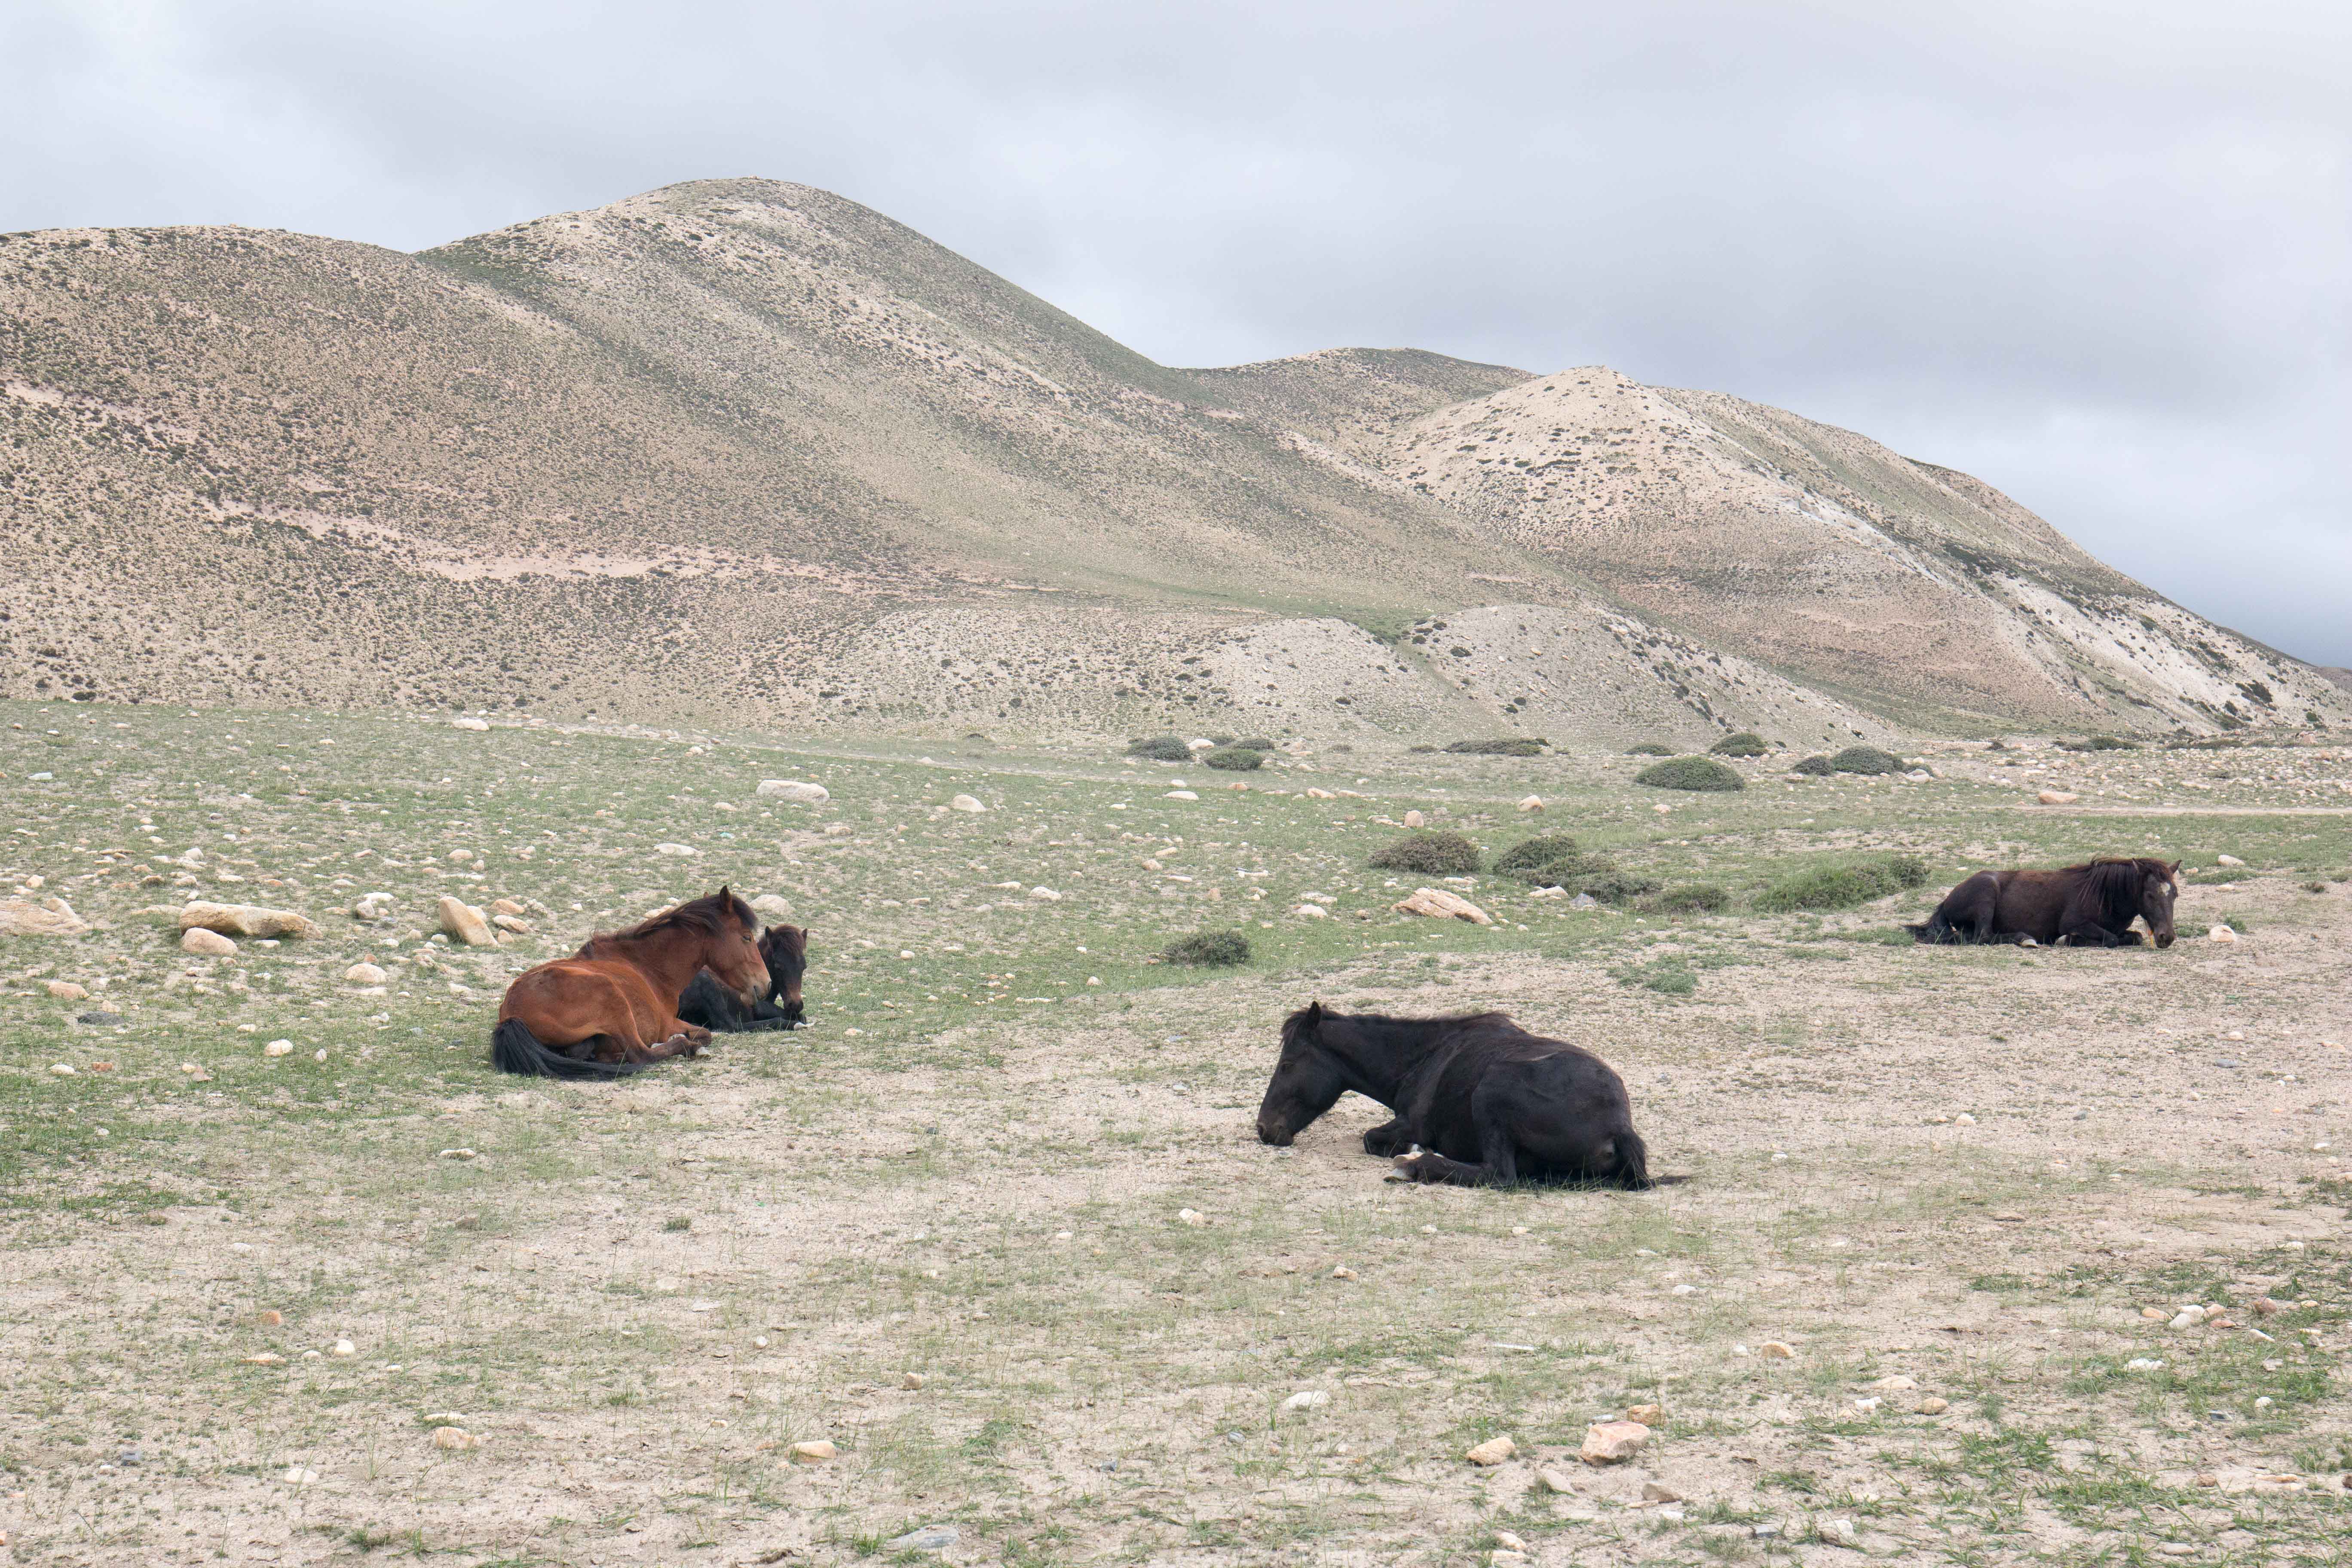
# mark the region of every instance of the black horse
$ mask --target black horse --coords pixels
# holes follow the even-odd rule
[[[767,991],[749,1005],[707,970],[698,971],[677,1000],[677,1016],[684,1021],[717,1032],[745,1032],[791,1030],[805,1024],[802,986],[805,970],[808,929],[780,925],[767,928],[759,940],[759,949],[767,966],[770,982]]]
[[[1921,943],[2013,943],[2028,936],[2042,945],[2136,946],[2143,940],[2132,927],[2136,920],[2144,920],[2158,948],[2169,947],[2175,939],[2174,906],[2179,892],[2179,863],[2144,858],[2099,859],[2054,870],[2011,869],[1979,871],[1950,890],[1927,921],[1906,927]]]
[[[1363,1134],[1366,1152],[1393,1158],[1399,1178],[1434,1184],[1497,1185],[1520,1182],[1603,1181],[1636,1190],[1652,1187],[1644,1143],[1633,1128],[1627,1089],[1619,1075],[1593,1054],[1571,1044],[1528,1034],[1500,1012],[1424,1019],[1328,1013],[1318,1001],[1290,1016],[1283,1025],[1281,1055],[1259,1110],[1257,1134],[1268,1144],[1286,1145],[1350,1089],[1395,1110],[1393,1120]]]

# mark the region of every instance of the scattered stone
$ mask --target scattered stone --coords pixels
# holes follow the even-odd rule
[[[2139,1314],[2143,1320],[2162,1321],[2168,1315],[2162,1309],[2151,1306],[2141,1309]]]
[[[826,787],[817,784],[794,780],[761,780],[755,789],[755,795],[803,804],[822,804],[831,799]]]
[[[374,923],[390,918],[393,901],[392,894],[380,891],[368,893],[355,901],[350,911],[352,918],[365,923]]]
[[[2217,864],[2228,867],[2244,867],[2247,863],[2243,859],[2228,854],[2221,854],[2216,857]]]
[[[1303,903],[1295,907],[1290,912],[1295,917],[1320,920],[1328,919],[1328,911],[1320,905]]]
[[[699,852],[691,846],[672,842],[657,842],[654,847],[655,853],[661,856],[675,858],[692,858]]]
[[[1198,1226],[1206,1225],[1208,1220],[1206,1215],[1198,1211],[1186,1207],[1181,1208],[1177,1216],[1180,1222],[1188,1226]]]
[[[1642,1424],[1654,1428],[1663,1426],[1664,1415],[1662,1405],[1655,1404],[1638,1404],[1629,1407],[1623,1418],[1627,1421]]]
[[[920,1390],[925,1385],[925,1380],[922,1374],[912,1372],[903,1373],[900,1385],[903,1390],[913,1391]]]
[[[446,1426],[462,1426],[466,1418],[463,1413],[451,1411],[426,1414],[423,1418],[424,1424],[428,1427]]]
[[[782,921],[789,917],[793,909],[787,900],[772,892],[758,896],[750,901],[755,913],[769,921]]]
[[[1455,918],[1481,926],[1494,925],[1493,918],[1477,906],[1449,891],[1422,887],[1406,899],[1400,900],[1392,906],[1395,911],[1433,918]]]
[[[1188,789],[1172,789],[1164,793],[1164,798],[1180,800],[1197,801],[1199,797],[1197,792]]]
[[[1630,1421],[1615,1421],[1596,1424],[1589,1427],[1580,1449],[1580,1458],[1589,1465],[1602,1466],[1622,1462],[1631,1458],[1647,1444],[1652,1435],[1651,1428],[1641,1423]]]
[[[267,1043],[263,1048],[263,1054],[268,1058],[281,1058],[291,1054],[295,1047],[290,1040],[280,1038]]]
[[[1465,1455],[1466,1461],[1474,1465],[1483,1467],[1497,1466],[1510,1459],[1517,1453],[1516,1443],[1507,1436],[1489,1439],[1470,1448]]]
[[[1417,809],[1410,809],[1404,814],[1402,824],[1406,828],[1416,830],[1423,828],[1427,823],[1424,814]]]
[[[343,977],[346,983],[357,985],[381,985],[388,981],[389,975],[385,970],[371,963],[360,963],[350,966],[345,972]]]
[[[338,1339],[331,1348],[330,1354],[339,1358],[346,1358],[353,1356],[357,1353],[354,1342],[348,1339]]]
[[[1919,1413],[1931,1415],[1943,1414],[1950,1408],[1948,1401],[1940,1397],[1932,1396],[1920,1401],[1916,1407]]]
[[[2184,1310],[2177,1314],[2168,1321],[2168,1326],[2175,1331],[2200,1325],[2204,1321],[2201,1312],[2192,1310]]]
[[[1793,1348],[1785,1342],[1775,1341],[1768,1341],[1758,1346],[1758,1353],[1765,1359],[1793,1359],[1796,1353]]]
[[[469,1147],[446,1148],[439,1152],[437,1158],[463,1161],[471,1161],[478,1157],[478,1152]]]
[[[2252,1310],[2255,1315],[2265,1317],[2274,1315],[2283,1310],[2283,1304],[2264,1295],[2255,1299],[2250,1305]]]
[[[1954,1124],[1958,1125],[1976,1125],[1977,1120],[1973,1115],[1966,1112],[1962,1112],[1954,1117]]]
[[[432,1442],[436,1448],[454,1451],[470,1450],[478,1446],[479,1439],[462,1426],[446,1424],[433,1429]]]
[[[86,988],[76,983],[61,980],[49,980],[45,983],[45,987],[50,997],[68,1001],[87,999],[90,994]]]
[[[802,1464],[818,1464],[831,1461],[838,1456],[838,1449],[831,1440],[820,1440],[796,1442],[791,1446],[790,1454],[793,1462]]]
[[[943,1552],[956,1545],[960,1540],[960,1531],[956,1526],[942,1523],[927,1525],[884,1542],[887,1551]]]
[[[1321,1408],[1329,1405],[1330,1396],[1328,1392],[1320,1390],[1307,1390],[1296,1393],[1284,1401],[1281,1408],[1286,1411],[1302,1411]]]
[[[1591,910],[1601,907],[1599,900],[1588,892],[1580,891],[1571,899],[1570,907],[1579,910]]]
[[[1539,813],[1545,810],[1545,805],[1541,798],[1532,794],[1517,802],[1517,809],[1523,814]]]
[[[1310,786],[1302,793],[1307,798],[1330,799],[1335,798],[1332,791],[1315,786]]]
[[[78,1069],[69,1064],[63,1063],[52,1064],[50,1070],[56,1076],[77,1076]]]
[[[470,716],[461,716],[452,721],[452,727],[461,731],[479,732],[486,731],[490,728],[488,721],[481,718]]]
[[[529,934],[534,929],[528,921],[515,915],[507,913],[497,913],[490,916],[490,924],[499,930],[516,934]]]
[[[0,935],[23,936],[77,936],[91,929],[61,898],[49,897],[37,904],[26,898],[0,898]]]
[[[285,1357],[274,1352],[263,1352],[244,1358],[244,1364],[267,1366],[283,1364]]]
[[[1853,1545],[1858,1541],[1857,1528],[1851,1519],[1834,1518],[1826,1521],[1822,1530],[1822,1538],[1833,1544]]]
[[[495,946],[497,939],[480,910],[468,905],[450,895],[441,895],[436,907],[440,931],[470,946],[478,947]]]
[[[2240,939],[2235,930],[2226,924],[2214,924],[2208,930],[2208,939],[2213,942],[2222,943],[2236,943]]]
[[[2064,805],[2077,803],[2080,797],[2076,793],[2053,790],[2045,790],[2038,793],[2037,803],[2045,805]]]
[[[1569,1495],[1574,1493],[1574,1482],[1567,1473],[1555,1467],[1542,1467],[1537,1472],[1538,1480],[1545,1489],[1555,1494]]]
[[[1908,1376],[1896,1374],[1880,1378],[1867,1386],[1884,1392],[1911,1391],[1917,1387],[1916,1381]]]
[[[1063,896],[1059,891],[1045,886],[1035,886],[1029,890],[1029,897],[1041,901],[1059,901]]]
[[[1644,1500],[1662,1503],[1674,1503],[1685,1500],[1682,1494],[1671,1488],[1655,1480],[1647,1480],[1643,1486],[1642,1496]]]
[[[297,912],[248,905],[192,901],[183,908],[178,918],[182,930],[205,929],[230,937],[316,940],[324,934],[320,927]]]
[[[297,1487],[305,1487],[317,1482],[320,1478],[318,1472],[297,1465],[287,1469],[281,1478],[285,1484]]]
[[[257,1321],[260,1325],[271,1327],[281,1326],[284,1321],[282,1312],[276,1310],[267,1310],[257,1314]]]
[[[1351,1280],[1359,1278],[1357,1271],[1344,1265],[1334,1266],[1329,1277],[1336,1279]]]
[[[494,915],[523,916],[529,912],[528,906],[519,900],[509,898],[501,898],[490,902],[488,911]]]
[[[971,814],[979,814],[986,812],[988,808],[978,799],[969,795],[961,794],[952,797],[949,804],[949,808],[954,811]]]
[[[1524,1554],[1528,1550],[1526,1542],[1513,1531],[1499,1530],[1495,1532],[1495,1538],[1498,1547],[1510,1553]]]

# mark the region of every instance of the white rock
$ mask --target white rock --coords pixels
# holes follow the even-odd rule
[[[1520,813],[1539,813],[1545,810],[1545,804],[1540,797],[1531,795],[1521,799],[1516,806]]]
[[[2226,854],[2222,854],[2216,857],[2217,863],[2221,866],[2233,867],[2244,867],[2247,863],[2240,858]]]
[[[837,1457],[838,1449],[831,1440],[815,1440],[793,1443],[789,1452],[793,1462],[804,1464],[816,1464],[827,1462]]]
[[[699,852],[691,846],[672,842],[657,842],[654,847],[655,854],[674,858],[692,858]]]
[[[57,1076],[76,1076],[78,1069],[69,1064],[59,1063],[52,1065],[49,1070]]]
[[[461,716],[452,721],[452,727],[460,731],[487,731],[490,727],[486,720],[478,717]]]
[[[1595,1424],[1589,1427],[1580,1449],[1580,1457],[1588,1464],[1598,1466],[1618,1463],[1632,1457],[1647,1444],[1652,1435],[1651,1428],[1643,1424],[1630,1421],[1612,1421]]]
[[[1177,1216],[1181,1223],[1195,1226],[1203,1226],[1208,1223],[1207,1216],[1200,1212],[1188,1207],[1181,1208]]]
[[[975,814],[985,813],[988,808],[978,799],[969,795],[961,794],[952,797],[949,804],[949,808],[958,812]]]
[[[814,804],[827,802],[831,796],[826,787],[817,784],[794,780],[761,780],[754,792],[760,797],[775,798],[795,803]]]
[[[1216,742],[1210,739],[1196,737],[1186,742],[1188,748],[1194,751],[1208,751],[1215,748]]]
[[[380,985],[385,984],[389,977],[385,970],[371,963],[360,963],[350,966],[345,972],[343,977],[346,983],[357,985]]]
[[[1955,1116],[1954,1121],[1955,1125],[1975,1125],[1977,1120],[1972,1114],[1962,1112]]]
[[[2209,940],[2221,943],[2236,943],[2240,939],[2235,930],[2229,926],[2221,924],[2215,924],[2209,929],[2208,935]]]
[[[1328,919],[1328,911],[1321,906],[1309,903],[1300,903],[1290,911],[1294,916],[1318,920]]]
[[[331,1349],[330,1354],[336,1357],[344,1358],[354,1356],[357,1352],[355,1343],[347,1338],[336,1340]]]
[[[2132,1358],[2126,1364],[2126,1370],[2144,1371],[2160,1370],[2165,1363],[2161,1359],[2143,1357]]]
[[[281,1058],[291,1054],[294,1049],[293,1043],[289,1040],[281,1038],[268,1042],[263,1048],[263,1054],[269,1058]]]
[[[792,908],[788,901],[780,896],[772,893],[764,893],[751,900],[751,905],[755,913],[769,921],[783,921],[791,915]]]
[[[1164,792],[1164,798],[1196,801],[1199,797],[1196,792],[1187,789],[1176,789]]]
[[[379,891],[366,894],[354,902],[350,912],[352,918],[363,922],[372,923],[389,918],[394,901],[391,893]]]
[[[297,1465],[285,1471],[282,1477],[283,1483],[297,1487],[304,1487],[317,1482],[320,1478],[318,1472]]]
[[[1329,1404],[1330,1396],[1328,1392],[1320,1390],[1307,1390],[1295,1393],[1284,1401],[1281,1408],[1286,1411],[1303,1411],[1323,1407]]]
[[[1555,1467],[1538,1468],[1537,1474],[1538,1480],[1546,1489],[1556,1494],[1571,1495],[1575,1489],[1574,1482],[1566,1472]]]
[[[1404,815],[1402,821],[1404,826],[1409,829],[1420,829],[1425,826],[1426,819],[1423,812],[1417,809],[1410,809]]]
[[[2184,1310],[2168,1320],[2168,1326],[2175,1330],[2182,1330],[2201,1324],[2204,1320],[2201,1311],[2191,1310]]]
[[[315,940],[324,934],[322,929],[298,912],[248,905],[191,901],[181,910],[177,920],[183,931],[203,929],[231,937]]]
[[[1505,1436],[1486,1440],[1470,1448],[1465,1456],[1469,1463],[1482,1467],[1501,1466],[1517,1453],[1516,1444],[1511,1437]]]
[[[1031,888],[1029,894],[1031,898],[1044,901],[1059,901],[1063,895],[1055,889],[1042,885]]]
[[[2080,798],[2077,793],[2053,790],[2044,790],[2038,793],[2036,799],[2038,804],[2048,805],[2060,805],[2075,804]]]
[[[1422,888],[1392,906],[1395,911],[1433,918],[1456,918],[1482,926],[1493,925],[1493,918],[1477,906],[1454,893],[1441,889]]]
[[[480,947],[495,946],[497,940],[482,911],[448,894],[438,898],[436,909],[440,931],[470,946]]]
[[[453,1451],[464,1451],[476,1447],[479,1440],[463,1427],[452,1425],[445,1425],[434,1428],[432,1442],[436,1448]]]
[[[46,991],[51,997],[68,1001],[87,999],[90,994],[84,986],[73,982],[55,979],[45,982]]]

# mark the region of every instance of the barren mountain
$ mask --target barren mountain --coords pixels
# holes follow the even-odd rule
[[[826,193],[763,180],[695,182],[419,253],[238,228],[55,231],[0,237],[0,509],[12,584],[0,615],[0,692],[152,699],[529,707],[552,712],[908,725],[979,720],[1091,732],[1189,720],[1315,730],[1359,722],[1421,735],[1508,729],[1680,738],[1769,722],[1797,740],[1919,724],[2209,725],[2352,713],[2347,694],[2307,668],[2215,628],[2105,568],[1989,487],[1775,410],[1584,370],[1543,377],[1413,352],[1345,350],[1214,372],[1159,366],[898,224]]]

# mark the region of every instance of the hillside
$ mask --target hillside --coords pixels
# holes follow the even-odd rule
[[[0,501],[15,582],[0,628],[0,694],[337,704],[432,704],[624,717],[907,725],[981,721],[1099,732],[1187,720],[1466,732],[1551,719],[1563,731],[1699,737],[1786,712],[1828,735],[1908,724],[2209,725],[2352,709],[2318,674],[2217,630],[2099,565],[1991,489],[1775,410],[1583,370],[1544,378],[1410,351],[1346,350],[1213,372],[1161,367],[888,218],[807,186],[733,179],[689,184],[407,255],[341,241],[230,228],[55,231],[0,237]],[[1527,606],[1576,669],[1509,638],[1464,655],[1429,652],[1405,628],[1482,607]],[[1667,639],[1741,666],[1712,696],[1656,664]]]

